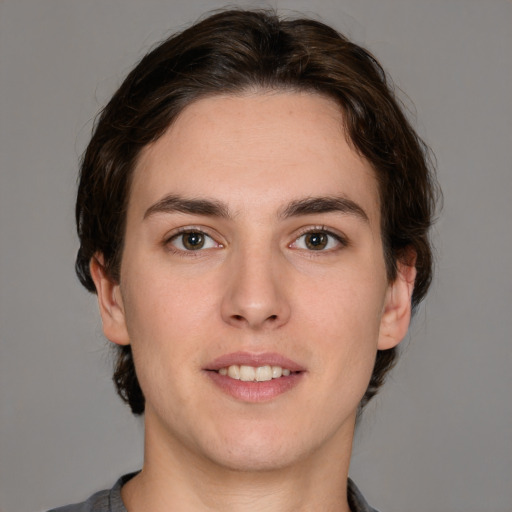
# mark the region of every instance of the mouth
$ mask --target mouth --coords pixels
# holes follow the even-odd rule
[[[232,379],[239,380],[246,382],[264,382],[290,376],[293,372],[289,369],[274,365],[267,365],[255,367],[247,365],[238,365],[234,364],[229,366],[220,368],[218,371],[219,375],[226,376]]]
[[[236,399],[246,402],[263,402],[271,400],[295,387],[301,380],[307,370],[295,362],[278,354],[269,353],[261,354],[254,354],[239,352],[220,357],[211,363],[204,369],[214,384],[224,392]]]

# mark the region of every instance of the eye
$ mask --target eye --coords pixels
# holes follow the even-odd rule
[[[305,233],[298,237],[291,245],[292,248],[301,249],[311,251],[323,251],[335,249],[338,247],[347,245],[346,241],[340,236],[325,230],[313,230]]]
[[[221,247],[214,239],[205,233],[197,230],[187,230],[179,233],[170,238],[169,243],[175,248],[182,251],[197,251],[203,249],[207,249]]]

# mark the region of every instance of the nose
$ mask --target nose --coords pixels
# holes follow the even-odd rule
[[[290,317],[291,310],[287,292],[287,285],[284,273],[283,265],[279,265],[277,258],[273,259],[271,254],[256,251],[233,258],[229,265],[225,291],[222,302],[221,311],[223,321],[235,327],[257,330],[275,329],[287,323]]]

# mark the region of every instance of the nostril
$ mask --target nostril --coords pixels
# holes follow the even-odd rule
[[[245,320],[245,318],[243,315],[235,314],[231,316],[234,320],[240,322]],[[278,320],[278,315],[274,315],[276,314],[270,316],[265,320],[272,322],[274,322]]]

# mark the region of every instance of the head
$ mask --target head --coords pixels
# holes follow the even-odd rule
[[[309,92],[332,100],[338,105],[343,117],[343,133],[352,148],[371,165],[378,185],[383,252],[388,282],[395,281],[400,264],[416,267],[416,275],[411,299],[413,311],[426,294],[432,277],[432,254],[428,233],[434,211],[436,191],[426,148],[406,119],[380,65],[366,50],[351,42],[331,28],[318,22],[304,19],[283,20],[268,11],[226,11],[211,16],[165,41],[144,57],[127,77],[99,117],[90,143],[83,157],[76,209],[77,227],[81,243],[76,262],[76,271],[81,282],[91,293],[96,291],[90,270],[91,260],[99,255],[105,271],[113,281],[119,281],[125,236],[127,208],[135,169],[142,151],[165,134],[185,108],[204,98],[259,92]],[[137,379],[130,345],[119,346],[114,377],[118,392],[136,414],[143,413],[145,400]],[[363,406],[374,396],[397,357],[396,348],[377,351],[372,377],[361,404]]]

